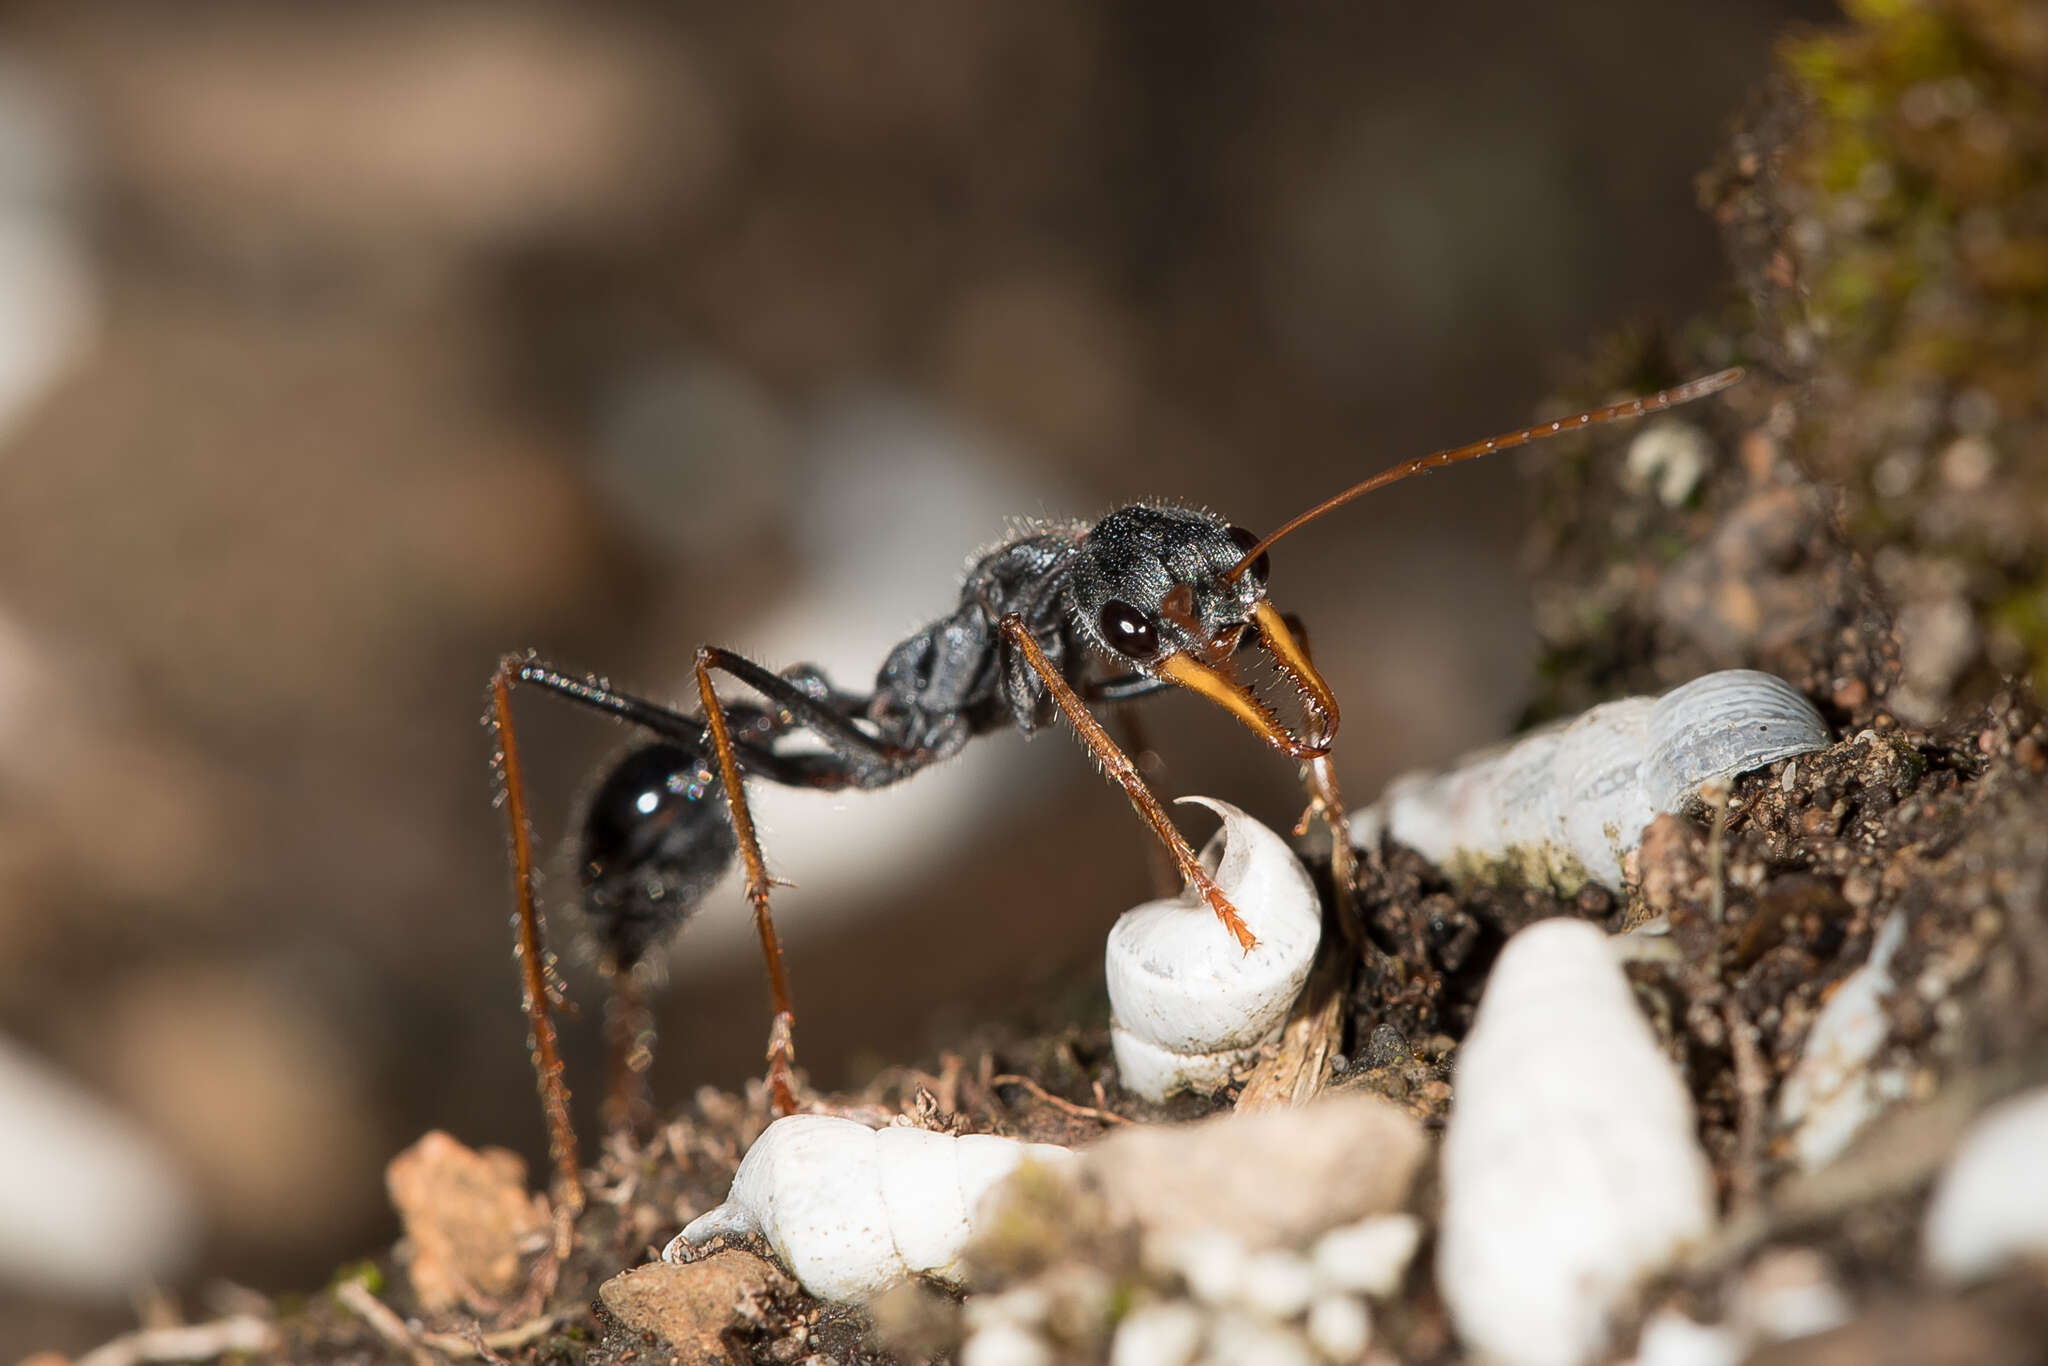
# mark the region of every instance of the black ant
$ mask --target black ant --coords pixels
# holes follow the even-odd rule
[[[531,656],[506,656],[492,681],[492,711],[512,842],[525,1003],[557,1177],[557,1250],[564,1254],[581,1197],[573,1132],[549,1008],[552,987],[533,895],[532,850],[510,710],[512,685],[527,684],[634,724],[656,737],[618,760],[587,803],[580,846],[580,882],[616,993],[611,1025],[615,1072],[606,1118],[630,1125],[646,1107],[634,1078],[645,1071],[650,1033],[632,976],[648,950],[680,926],[737,854],[742,859],[774,1002],[766,1082],[778,1112],[796,1109],[791,1003],[770,908],[770,886],[742,779],[824,790],[888,787],[955,753],[975,736],[1010,727],[1032,734],[1060,713],[1162,842],[1183,877],[1248,951],[1256,941],[1128,758],[1088,710],[1088,703],[1134,700],[1177,685],[1209,698],[1282,753],[1308,764],[1312,796],[1348,853],[1335,781],[1325,759],[1340,724],[1336,699],[1311,662],[1300,628],[1267,601],[1267,552],[1278,540],[1343,503],[1409,476],[1598,423],[1647,415],[1724,390],[1742,377],[1732,368],[1666,390],[1407,461],[1345,490],[1260,538],[1210,513],[1144,503],[1122,507],[1096,522],[1038,526],[985,553],[968,572],[955,609],[891,649],[868,692],[842,690],[808,665],[776,673],[722,647],[701,646],[695,662],[699,715],[622,693],[595,677],[572,677]],[[1290,729],[1236,677],[1233,655],[1251,643],[1264,650],[1300,696],[1304,729]],[[713,687],[714,671],[740,681],[768,705],[728,704]],[[802,734],[823,749],[785,745]]]

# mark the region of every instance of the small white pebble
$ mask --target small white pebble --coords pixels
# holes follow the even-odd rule
[[[1317,1241],[1311,1257],[1321,1286],[1327,1290],[1360,1293],[1379,1298],[1389,1298],[1399,1290],[1423,1232],[1419,1218],[1409,1214],[1376,1216],[1330,1232]]]
[[[1241,1243],[1233,1236],[1220,1230],[1205,1229],[1175,1239],[1169,1254],[1169,1264],[1181,1274],[1195,1298],[1213,1307],[1236,1303],[1245,1273],[1247,1254]]]
[[[1747,1354],[1740,1337],[1725,1328],[1698,1324],[1674,1310],[1664,1309],[1653,1316],[1643,1328],[1632,1366],[1736,1366]]]
[[[1051,1347],[1045,1340],[1029,1330],[1013,1323],[997,1322],[975,1332],[966,1340],[959,1357],[959,1366],[1054,1366],[1055,1357]]]
[[[1671,508],[1682,505],[1692,496],[1713,459],[1711,439],[1699,428],[1677,418],[1663,418],[1646,425],[1634,438],[1625,457],[1623,471],[1624,482],[1633,489],[1653,489],[1660,501]]]
[[[1853,1305],[1836,1282],[1831,1265],[1820,1253],[1804,1248],[1780,1248],[1763,1253],[1744,1274],[1734,1293],[1731,1319],[1752,1339],[1768,1342],[1804,1337],[1833,1330],[1853,1317]]]
[[[1351,1363],[1364,1353],[1371,1340],[1371,1321],[1369,1309],[1362,1300],[1341,1294],[1327,1294],[1318,1298],[1310,1308],[1306,1324],[1306,1334],[1312,1345],[1330,1362]]]
[[[1316,1357],[1305,1338],[1296,1332],[1274,1326],[1242,1314],[1226,1311],[1217,1314],[1212,1320],[1207,1349],[1202,1360],[1215,1366],[1317,1366]]]
[[[1886,1102],[1887,1077],[1872,1068],[1892,1030],[1885,1004],[1896,985],[1890,973],[1890,961],[1905,938],[1906,922],[1903,913],[1894,912],[1878,930],[1867,962],[1839,983],[1809,1030],[1798,1060],[1779,1091],[1777,1123],[1791,1134],[1791,1148],[1805,1170],[1823,1167],[1843,1151]]]
[[[1316,1289],[1316,1276],[1310,1264],[1300,1256],[1287,1251],[1269,1251],[1256,1254],[1246,1261],[1239,1289],[1238,1303],[1256,1315],[1275,1321],[1286,1321],[1298,1317],[1307,1309]]]
[[[1973,1124],[1937,1184],[1925,1225],[1923,1256],[1929,1268],[1947,1280],[1968,1281],[1988,1275],[2019,1256],[2048,1256],[2048,1088],[2039,1088],[1990,1108]]]
[[[1205,1323],[1202,1312],[1184,1300],[1143,1306],[1128,1314],[1117,1326],[1110,1353],[1110,1366],[1188,1366],[1201,1346]]]
[[[1044,1287],[1037,1284],[1025,1284],[997,1294],[972,1295],[964,1303],[963,1322],[970,1333],[1004,1323],[1034,1328],[1044,1323],[1050,1308],[1050,1295]]]
[[[1626,1311],[1638,1283],[1664,1270],[1707,1236],[1715,1220],[1712,1175],[1699,1142],[1691,1095],[1658,1041],[1600,930],[1584,921],[1551,918],[1512,936],[1488,977],[1476,1017],[1457,1058],[1454,1103],[1440,1155],[1443,1208],[1436,1263],[1437,1283],[1460,1339],[1474,1352],[1514,1366],[1583,1366],[1607,1356],[1611,1319]]]

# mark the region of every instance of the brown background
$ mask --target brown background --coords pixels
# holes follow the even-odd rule
[[[70,128],[76,169],[59,198],[90,264],[97,322],[75,362],[0,438],[0,617],[9,684],[0,781],[0,1025],[152,1130],[193,1174],[214,1226],[202,1268],[267,1288],[317,1285],[333,1261],[388,1235],[381,1163],[427,1126],[539,1150],[506,931],[507,880],[481,730],[483,684],[499,652],[525,646],[672,697],[702,639],[792,662],[811,639],[870,670],[902,632],[951,602],[950,565],[1003,530],[960,509],[1085,516],[1152,494],[1211,504],[1256,530],[1392,460],[1517,424],[1602,333],[1720,306],[1718,251],[1690,188],[1789,17],[1825,17],[1813,4],[1460,6],[964,5],[864,1],[828,6],[12,6],[0,40]],[[1102,928],[1149,885],[1139,828],[1065,737],[982,742],[959,761],[962,821],[879,796],[883,869],[813,873],[785,899],[803,1059],[825,1083],[934,1047],[949,1026],[1089,987]],[[1519,480],[1483,466],[1387,493],[1277,552],[1274,594],[1307,618],[1346,715],[1341,770],[1355,800],[1395,770],[1501,734],[1527,695],[1532,645],[1515,573]],[[656,1083],[665,1100],[754,1071],[767,1016],[736,889],[721,890],[675,954]],[[1166,700],[1147,714],[1170,790],[1223,794],[1278,824],[1297,809],[1290,768],[1199,703]],[[533,701],[521,711],[543,835],[557,837],[582,778],[621,738],[603,724]],[[595,1094],[595,988],[572,966],[571,1079]],[[830,802],[772,820],[770,857],[796,868]],[[101,1327],[16,1304],[29,1346],[84,1342]],[[923,476],[892,458],[907,434],[935,433]]]

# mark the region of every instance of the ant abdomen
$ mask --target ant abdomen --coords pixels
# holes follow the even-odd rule
[[[588,796],[583,815],[577,866],[590,925],[609,964],[616,971],[630,970],[657,943],[680,927],[731,863],[737,847],[716,765],[705,755],[666,740],[628,751]]]

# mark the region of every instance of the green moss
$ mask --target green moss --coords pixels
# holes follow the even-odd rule
[[[387,1286],[383,1271],[374,1261],[364,1260],[344,1265],[337,1269],[329,1281],[327,1288],[330,1293],[351,1282],[359,1283],[373,1295],[381,1295]]]
[[[2048,108],[2017,0],[1846,0],[1853,26],[1788,42],[1781,48],[1781,63],[1814,111],[1791,178],[1804,188],[1802,210],[1825,232],[1815,260],[1806,261],[1810,308],[1839,353],[1905,379],[1915,371],[1960,382],[2001,354],[2038,355],[2048,332],[2048,246],[2036,248],[2048,224],[2034,222],[2024,206],[2048,178]],[[2018,297],[2026,302],[2020,327],[1954,327],[1958,308],[1980,302],[1993,313]],[[1980,244],[1969,248],[1958,228],[1972,214]],[[1949,307],[1914,309],[1915,300],[1936,296]]]
[[[1772,268],[1793,267],[1788,280],[1753,280],[1751,293],[1774,309],[1764,322],[1823,384],[1810,389],[1803,429],[1817,474],[1851,493],[1845,524],[1862,547],[1888,546],[1970,568],[1970,592],[1986,635],[2017,643],[2035,680],[2048,676],[2048,633],[2036,619],[2036,584],[2048,579],[2048,516],[2009,514],[2044,506],[2024,455],[2048,440],[2048,52],[2042,0],[1842,0],[1848,23],[1782,44],[1780,62],[1797,98],[1779,109],[1777,175],[1764,183],[1782,227]],[[1969,409],[1968,434],[1988,440],[2001,457],[1998,489],[1975,500],[1955,497],[1939,480],[1938,456],[1961,432],[1954,414]],[[1871,477],[1887,458],[1911,450],[1937,474],[1911,499],[1876,496]]]
[[[1990,617],[1995,629],[2010,637],[2031,662],[2031,680],[2037,690],[2048,693],[2048,576],[2017,587],[1991,606]]]

